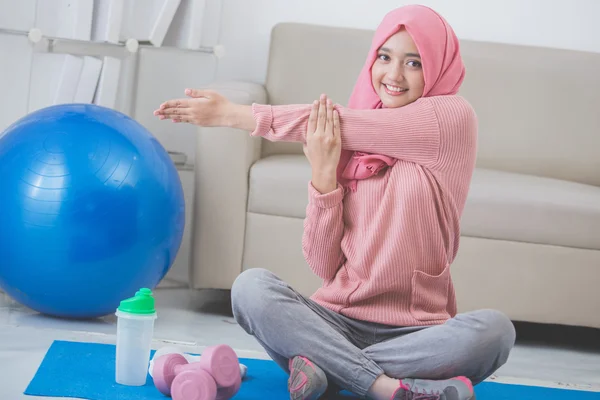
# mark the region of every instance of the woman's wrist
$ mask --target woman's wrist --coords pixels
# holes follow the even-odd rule
[[[313,187],[321,194],[326,194],[332,192],[337,189],[337,177],[334,169],[333,171],[313,171],[311,183],[312,182]]]
[[[251,132],[256,129],[256,122],[254,118],[252,107],[251,105],[243,105],[229,102],[225,107],[223,126],[232,128],[241,129]]]

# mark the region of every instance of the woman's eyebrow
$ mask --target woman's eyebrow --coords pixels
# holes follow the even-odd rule
[[[414,57],[421,58],[420,54],[416,53],[406,53],[405,56],[408,57]],[[385,47],[381,47],[380,50],[380,51],[388,53],[389,53],[393,52],[389,49]]]

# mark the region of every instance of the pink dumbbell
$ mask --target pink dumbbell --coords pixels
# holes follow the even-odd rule
[[[155,385],[160,392],[168,396],[172,396],[174,400],[226,400],[234,396],[241,386],[241,376],[237,356],[231,347],[223,344],[206,348],[198,362],[189,363],[182,354],[167,354],[156,359],[153,368],[153,377]]]
[[[232,398],[238,392],[241,387],[242,380],[240,374],[240,379],[236,379],[236,381],[234,385],[222,388],[218,388],[216,398],[215,400],[228,400]]]

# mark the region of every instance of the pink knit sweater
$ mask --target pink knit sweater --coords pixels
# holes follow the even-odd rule
[[[358,181],[357,191],[344,191],[341,186],[331,193],[320,195],[309,182],[309,203],[307,208],[302,244],[306,261],[313,272],[323,280],[323,285],[311,298],[320,304],[349,317],[395,326],[415,326],[439,324],[456,315],[456,301],[449,268],[458,251],[460,232],[459,222],[464,207],[476,159],[477,120],[473,109],[461,96],[435,96],[421,99],[397,109],[356,110],[335,105],[339,113],[343,149],[386,155],[400,160],[376,176]],[[250,134],[274,141],[304,142],[310,105],[292,105],[274,106],[253,104],[253,111],[258,128]]]

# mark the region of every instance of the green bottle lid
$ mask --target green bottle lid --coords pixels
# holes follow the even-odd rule
[[[156,312],[155,307],[155,301],[152,295],[152,291],[147,288],[141,288],[135,295],[134,297],[121,301],[119,306],[118,311],[125,313],[144,315],[154,314]]]

